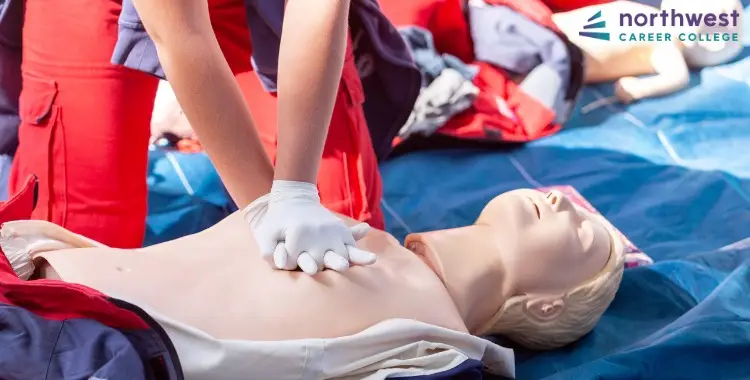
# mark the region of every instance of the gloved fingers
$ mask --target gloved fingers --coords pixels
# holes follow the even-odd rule
[[[279,268],[281,269],[289,271],[294,271],[298,269],[298,257],[297,257],[293,259],[289,255],[287,259],[286,266],[283,268]]]
[[[333,251],[328,250],[325,254],[323,258],[325,268],[340,272],[346,271],[349,267],[349,263],[348,260]]]
[[[274,254],[276,249],[279,242],[283,242],[284,238],[284,235],[282,231],[278,231],[269,232],[268,230],[260,229],[254,231],[254,236],[260,252],[261,256],[265,259],[269,261],[273,261]]]
[[[302,252],[297,259],[297,263],[300,269],[309,275],[313,275],[317,273],[319,268],[317,264],[311,255],[306,252]]]
[[[296,269],[296,261],[289,260],[289,255],[286,248],[286,243],[282,242],[277,243],[277,244],[273,254],[274,263],[277,269],[286,270],[292,270]],[[291,263],[291,269],[289,267]]]
[[[311,236],[302,229],[298,227],[291,227],[286,232],[284,242],[290,258],[296,262],[299,256],[304,252],[311,253],[310,240]],[[322,252],[321,254],[321,262],[322,260]]]
[[[273,257],[278,242],[277,240],[264,237],[260,237],[256,239],[256,241],[261,257],[267,260]]]
[[[363,250],[351,245],[347,245],[347,248],[349,256],[349,260],[352,264],[361,265],[370,265],[376,262],[377,256],[373,253]]]
[[[349,256],[346,244],[338,239],[331,242],[330,247],[329,246],[325,253],[327,256],[330,252],[337,255],[341,257],[348,262],[349,260]]]
[[[318,228],[304,225],[295,225],[286,229],[286,232],[284,238],[288,252],[292,255],[298,256],[303,252],[313,254],[316,249],[321,252],[316,256],[320,256],[320,262],[322,262],[322,257],[325,250],[322,247],[321,240],[325,240],[326,234]]]
[[[316,263],[318,270],[322,270],[324,267],[324,262],[325,250],[316,248],[312,248],[314,249],[308,249],[306,252],[314,261]]]
[[[352,235],[348,227],[347,227],[342,223],[331,227],[329,236],[333,237],[326,242],[325,250],[323,258],[323,268],[327,268],[337,270],[346,270],[349,266],[349,258],[348,251],[346,247],[347,244],[354,244]],[[341,260],[334,258],[328,258],[330,256],[338,256]],[[342,269],[337,269],[329,265],[330,263]]]
[[[289,245],[287,242],[283,242],[285,247],[287,255],[287,260],[285,270],[296,270],[298,266],[298,260],[300,256],[303,252],[297,251],[293,251],[289,249]]]
[[[355,241],[359,240],[365,237],[371,228],[369,224],[365,223],[360,223],[351,227],[350,228],[351,234],[352,234]]]

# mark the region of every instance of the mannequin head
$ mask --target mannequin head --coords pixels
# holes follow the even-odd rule
[[[738,41],[684,41],[683,56],[690,67],[704,67],[718,65],[729,62],[740,54],[744,48],[741,34]],[[743,15],[743,6],[741,0],[662,0],[661,8],[669,11],[673,9],[685,12],[704,14],[708,13],[717,14],[732,14],[735,10],[739,15]],[[682,27],[680,32],[697,33],[701,35],[719,33],[742,33],[742,16],[737,18],[737,24],[730,22],[728,26],[707,26],[703,24],[698,27]]]
[[[550,349],[576,341],[592,329],[615,296],[624,270],[624,245],[603,218],[576,206],[558,191],[543,193],[535,190],[515,190],[498,196],[488,203],[473,226],[409,235],[406,241],[406,246],[424,257],[445,284],[465,319],[468,329],[475,334],[501,334],[529,348]]]

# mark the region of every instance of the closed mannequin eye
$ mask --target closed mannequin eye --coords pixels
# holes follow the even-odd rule
[[[550,212],[555,213],[565,211],[570,208],[572,208],[572,204],[561,194],[555,191],[551,191],[542,196],[528,197],[534,206],[538,218],[543,220],[543,216]],[[540,203],[544,204],[545,213],[540,208]]]
[[[541,219],[541,213],[538,205],[536,201],[530,197],[528,197],[531,201],[533,205],[538,219]]]

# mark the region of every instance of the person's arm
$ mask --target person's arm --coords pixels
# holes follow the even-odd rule
[[[134,0],[134,4],[148,32],[155,44],[163,69],[188,120],[219,173],[228,190],[238,207],[242,208],[260,196],[270,191],[273,174],[273,167],[265,152],[240,89],[222,53],[210,23],[207,0]]]
[[[350,0],[287,0],[280,50],[278,73],[278,148],[276,162],[275,179],[316,183],[319,166],[341,76],[345,54]]]

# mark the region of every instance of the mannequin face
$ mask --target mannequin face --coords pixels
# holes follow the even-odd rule
[[[546,305],[546,300],[560,299],[563,294],[595,277],[602,272],[610,257],[611,245],[610,235],[602,224],[557,191],[545,193],[534,190],[522,189],[504,193],[490,201],[473,226],[409,235],[405,244],[418,254],[423,255],[443,281],[467,321],[470,330],[486,322],[510,297],[522,295],[540,296],[541,304]]]
[[[610,236],[601,224],[589,217],[589,213],[577,207],[567,198],[557,191],[546,193],[524,189],[508,192],[495,198],[486,206],[474,225],[486,231],[486,238],[493,243],[494,249],[488,252],[499,259],[512,286],[514,295],[523,294],[564,292],[596,276],[606,264],[610,255]]]

